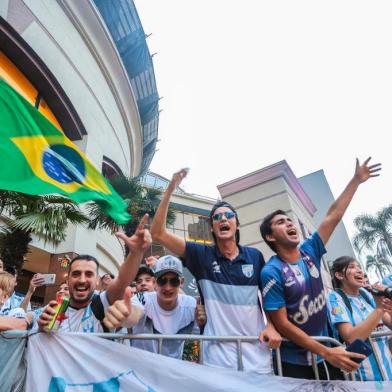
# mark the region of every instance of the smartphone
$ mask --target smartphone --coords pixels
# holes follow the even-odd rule
[[[365,355],[367,358],[371,353],[372,355],[373,351],[371,347],[367,343],[360,339],[356,339],[356,340],[352,342],[349,346],[346,347],[346,351],[353,352]],[[355,362],[360,363],[364,360],[363,359],[355,358],[350,358]]]
[[[56,278],[56,274],[41,274],[44,280],[44,285],[51,285],[55,283]]]

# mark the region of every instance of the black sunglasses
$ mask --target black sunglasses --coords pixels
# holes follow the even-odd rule
[[[214,217],[212,217],[214,221],[218,221],[222,220],[223,216],[225,216],[228,220],[233,218],[235,217],[235,213],[231,211],[227,211],[222,213],[217,213],[212,216]]]
[[[156,282],[160,287],[164,286],[168,283],[173,287],[177,287],[179,286],[181,282],[179,277],[170,278],[164,277],[159,277]]]

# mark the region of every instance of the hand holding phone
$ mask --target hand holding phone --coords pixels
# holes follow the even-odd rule
[[[41,274],[41,278],[42,276],[44,283],[42,284],[47,285],[51,285],[55,283],[56,278],[56,274]]]
[[[346,351],[351,352],[353,352],[365,355],[367,357],[373,353],[373,351],[371,347],[364,341],[360,339],[356,339],[356,340],[352,342],[349,346],[346,347]],[[361,363],[364,359],[355,358],[351,358],[354,362]]]

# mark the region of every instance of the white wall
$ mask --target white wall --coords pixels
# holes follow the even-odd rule
[[[142,140],[139,115],[129,81],[116,51],[106,33],[105,27],[100,24],[99,15],[95,14],[93,3],[88,0],[79,1],[65,0],[60,1],[50,0],[17,0],[7,1],[1,0],[0,13],[23,38],[46,65],[60,84],[76,110],[87,132],[83,140],[77,143],[97,168],[101,168],[104,155],[114,161],[126,175],[137,175],[140,169],[142,156]],[[54,253],[66,252],[87,253],[96,256],[103,265],[105,270],[115,272],[123,258],[121,245],[107,233],[93,232],[81,227],[70,227],[66,241],[57,247],[46,245],[35,238],[33,245]]]

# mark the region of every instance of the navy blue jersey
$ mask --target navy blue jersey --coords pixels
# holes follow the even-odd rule
[[[286,306],[288,318],[291,322],[310,336],[327,336],[327,314],[326,299],[320,269],[322,256],[326,251],[317,231],[300,245],[301,256],[297,262],[293,263],[285,262],[275,255],[269,261],[261,273],[263,303],[265,311],[274,311]],[[302,348],[291,342],[283,342],[281,348],[282,357],[285,362],[303,365],[311,365],[311,355],[306,349]]]
[[[209,246],[191,242],[187,242],[184,260],[184,264],[195,277],[205,304],[207,316],[207,321],[204,331],[204,335],[241,336],[258,336],[265,326],[258,299],[260,280],[260,272],[265,263],[261,252],[254,248],[239,246],[239,255],[232,261],[223,256],[216,245]],[[205,363],[215,366],[237,368],[236,343],[225,343],[205,342],[203,346]],[[253,370],[266,374],[271,372],[271,366],[269,349],[266,345],[256,342],[242,344],[244,369]]]

